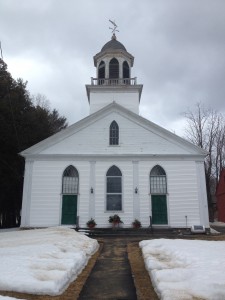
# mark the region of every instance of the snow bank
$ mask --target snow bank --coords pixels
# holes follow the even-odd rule
[[[1,268],[0,277],[0,290],[13,291],[35,294],[59,295],[66,289],[70,282],[76,279],[88,262],[89,258],[97,251],[98,247],[97,241],[80,234],[72,229],[60,227],[53,228],[6,232],[0,233],[0,264]]]
[[[223,222],[211,222],[210,225],[215,226],[225,227],[225,223]]]
[[[193,297],[207,300],[220,300],[225,299],[225,274],[224,270],[225,264],[225,241],[211,241],[189,240],[176,240],[158,239],[156,240],[143,241],[139,244],[142,249],[142,253],[144,258],[146,268],[150,275],[153,284],[160,299],[165,300],[191,300]]]

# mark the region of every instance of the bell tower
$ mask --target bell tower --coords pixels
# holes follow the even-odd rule
[[[115,102],[121,105],[139,115],[139,106],[143,85],[137,84],[137,78],[131,76],[131,71],[134,62],[134,58],[126,49],[122,43],[117,40],[115,33],[113,33],[111,40],[102,47],[101,51],[94,56],[94,65],[96,68],[96,77],[91,79],[91,84],[86,85],[87,94],[90,107],[90,115],[112,102]]]

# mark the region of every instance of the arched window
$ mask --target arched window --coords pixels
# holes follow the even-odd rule
[[[126,79],[130,77],[130,73],[129,66],[126,60],[125,62],[124,60],[123,65],[123,78],[127,78]]]
[[[77,169],[71,165],[65,169],[63,173],[62,188],[62,193],[65,194],[78,194],[79,177]]]
[[[165,194],[167,193],[167,189],[166,174],[164,170],[161,166],[157,165],[153,167],[150,173],[150,193],[153,194]]]
[[[105,77],[105,62],[103,61],[101,61],[99,65],[98,72],[98,78],[100,79],[104,79]]]
[[[109,144],[112,145],[118,145],[119,143],[119,127],[116,121],[113,121],[110,126],[110,131],[109,136],[110,134],[109,140]]]
[[[109,77],[110,79],[115,78],[119,78],[119,63],[117,59],[115,58],[114,58],[110,60],[109,67]]]
[[[109,211],[118,211],[122,210],[122,174],[119,168],[115,166],[113,166],[107,171],[106,178],[106,191],[107,195],[106,204],[106,210]]]

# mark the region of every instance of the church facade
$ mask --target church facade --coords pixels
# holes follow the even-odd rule
[[[24,151],[20,154],[26,158],[22,211],[21,227],[43,227],[64,225],[86,227],[86,222],[94,217],[98,227],[106,228],[111,226],[108,221],[110,215],[118,214],[123,222],[122,226],[130,227],[135,218],[141,222],[143,227],[148,227],[151,221],[153,226],[179,228],[185,228],[194,225],[203,225],[209,227],[204,165],[205,151],[139,115],[139,108],[142,90],[142,85],[138,84],[136,78],[131,76],[134,58],[118,40],[114,34],[111,40],[103,46],[100,52],[94,56],[94,63],[97,74],[86,87],[90,110],[89,116]]]

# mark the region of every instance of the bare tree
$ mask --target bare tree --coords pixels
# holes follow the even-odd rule
[[[185,137],[189,140],[194,144],[208,151],[208,154],[205,161],[205,166],[206,182],[208,202],[210,219],[212,219],[213,209],[213,203],[212,199],[215,192],[215,188],[219,178],[220,171],[225,165],[225,121],[224,116],[211,108],[205,108],[201,103],[197,103],[194,110],[189,110],[184,113],[187,121],[187,126],[185,130]]]

